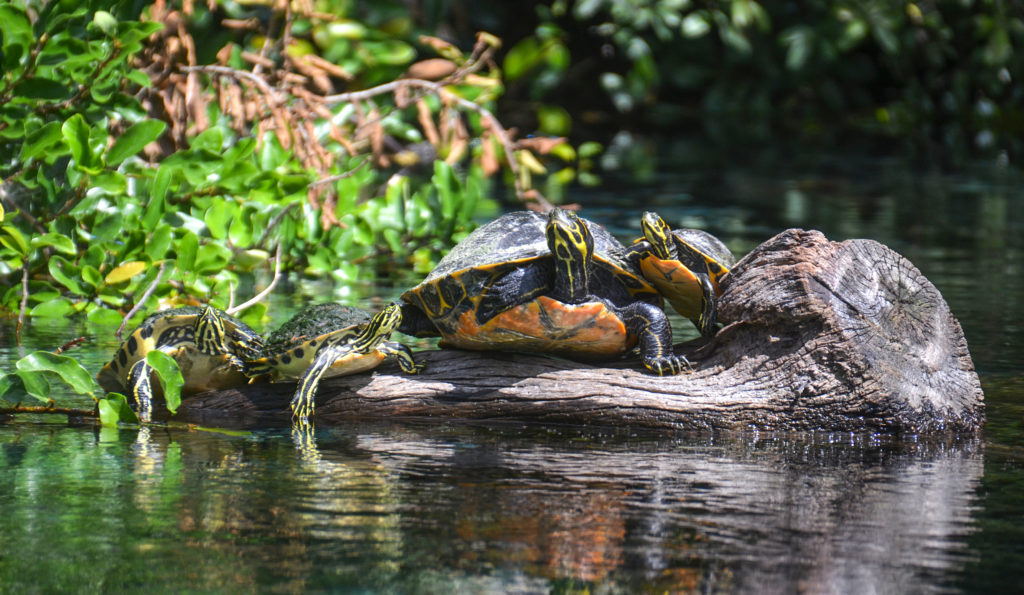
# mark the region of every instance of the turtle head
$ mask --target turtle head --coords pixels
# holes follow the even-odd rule
[[[353,349],[360,353],[367,353],[389,338],[392,332],[396,330],[402,321],[401,306],[396,303],[391,303],[371,319],[354,342]]]
[[[664,260],[674,259],[671,249],[673,245],[672,236],[672,230],[664,220],[656,212],[646,211],[641,220],[641,225],[644,237],[651,245],[652,251],[657,258]]]
[[[206,306],[195,322],[195,343],[200,352],[210,355],[217,355],[227,352],[226,341],[226,333],[224,319],[219,311],[210,306]]]
[[[554,259],[556,270],[554,287],[556,294],[566,297],[569,303],[576,303],[584,300],[589,293],[589,284],[588,277],[593,258],[594,246],[593,236],[584,221],[571,211],[555,208],[550,213],[546,231],[546,236],[549,249]]]

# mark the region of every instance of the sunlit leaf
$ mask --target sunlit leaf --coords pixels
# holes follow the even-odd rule
[[[175,413],[181,402],[181,389],[184,383],[183,377],[176,361],[170,355],[158,350],[152,350],[146,354],[146,361],[156,372],[163,389],[167,408],[170,412]]]
[[[105,397],[98,400],[97,405],[101,423],[105,426],[117,426],[119,422],[130,423],[139,423],[139,419],[129,405],[125,396],[119,393],[108,393]]]
[[[90,311],[87,315],[88,322],[95,325],[109,327],[115,327],[119,326],[122,320],[122,316],[117,311],[105,308],[99,307]]]
[[[31,246],[37,249],[46,246],[54,247],[60,253],[72,256],[77,254],[73,241],[68,237],[62,234],[54,233],[47,233],[42,235],[33,237],[31,241]]]
[[[35,158],[48,153],[54,146],[63,140],[63,136],[60,122],[53,121],[46,124],[33,131],[26,139],[22,147],[20,159],[25,160]]]
[[[140,273],[150,266],[148,263],[140,261],[131,261],[122,264],[111,271],[104,279],[107,284],[117,284],[128,280]]]
[[[68,386],[78,394],[91,395],[97,387],[91,375],[76,359],[46,351],[37,351],[17,361],[16,367],[23,380],[29,375],[43,373],[51,373],[56,375]]]
[[[129,157],[138,153],[149,143],[155,141],[163,132],[167,125],[163,121],[155,120],[144,120],[129,127],[113,144],[106,152],[106,161],[108,165],[116,167]]]
[[[60,297],[47,300],[33,307],[30,313],[33,318],[60,317],[66,316],[74,311],[73,303],[67,298]]]
[[[88,293],[79,282],[79,273],[78,268],[64,258],[57,256],[50,258],[47,264],[48,270],[55,281],[66,288],[74,294],[84,296]]]
[[[184,230],[182,237],[174,243],[175,248],[177,252],[177,267],[180,271],[189,272],[193,271],[199,246],[199,241],[197,236],[189,230]]]

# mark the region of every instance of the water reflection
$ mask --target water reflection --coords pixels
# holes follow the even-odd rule
[[[541,592],[582,588],[613,591],[893,592],[943,590],[973,556],[965,545],[983,464],[977,442],[891,443],[852,437],[689,439],[554,429],[389,426],[315,428],[301,441],[277,430],[232,435],[175,428],[97,431],[93,441],[82,440],[87,428],[0,427],[0,493],[5,494],[5,518],[0,523],[0,579],[7,588],[30,585],[58,588],[84,579],[104,591],[160,582],[168,589],[203,589],[303,591],[344,587],[421,592],[460,590]]]

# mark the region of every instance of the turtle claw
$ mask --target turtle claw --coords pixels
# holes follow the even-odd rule
[[[660,376],[673,375],[677,375],[685,371],[693,371],[690,363],[684,356],[677,356],[673,354],[659,358],[654,358],[644,361],[644,366],[649,370]]]
[[[290,406],[293,418],[304,421],[308,420],[310,416],[312,416],[314,409],[312,399],[297,393],[291,402]]]

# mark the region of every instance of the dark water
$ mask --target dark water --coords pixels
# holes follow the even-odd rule
[[[822,229],[831,239],[874,237],[910,258],[940,290],[961,322],[985,390],[988,420],[983,436],[937,438],[831,434],[697,436],[598,428],[396,422],[317,427],[315,447],[297,448],[287,428],[204,429],[185,426],[109,429],[69,425],[54,418],[23,418],[0,426],[0,592],[395,592],[400,593],[613,592],[900,593],[1020,592],[1024,586],[1024,273],[1024,176],[1009,168],[985,165],[961,174],[918,173],[904,161],[807,155],[716,162],[690,146],[659,149],[683,157],[660,162],[641,179],[609,179],[601,190],[572,197],[626,239],[636,232],[638,210],[653,207],[675,224],[706,227],[741,253],[788,226]],[[34,325],[25,348],[48,347],[82,334],[111,333],[71,321]],[[101,339],[74,353],[94,371],[114,348],[112,339]],[[6,368],[19,355],[6,324],[1,360]]]

